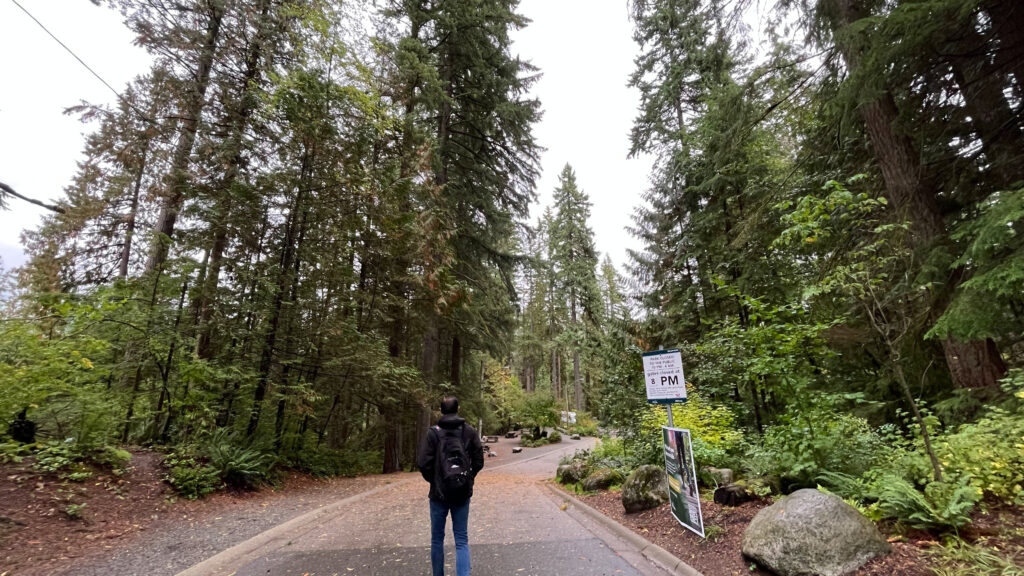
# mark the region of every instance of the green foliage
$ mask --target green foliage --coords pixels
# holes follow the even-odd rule
[[[548,435],[547,439],[549,444],[559,443],[562,441],[562,437],[561,433],[555,430]]]
[[[864,506],[869,517],[892,519],[910,527],[928,530],[955,530],[967,524],[976,505],[984,499],[1007,504],[1019,505],[1022,500],[1022,482],[1021,471],[1024,466],[1024,432],[1020,412],[993,407],[979,420],[942,433],[934,438],[935,450],[943,470],[943,481],[934,481],[928,459],[919,441],[908,442],[895,438],[887,438],[884,443],[890,450],[889,457],[875,461],[876,466],[861,476],[823,472],[819,478],[835,492]]]
[[[727,530],[721,526],[714,524],[709,524],[704,526],[705,537],[706,541],[714,543],[726,536]]]
[[[20,463],[26,456],[31,454],[31,446],[15,442],[13,443],[0,443],[0,464],[12,463]]]
[[[526,437],[522,437],[520,441],[520,445],[524,447],[538,447],[548,445],[550,442],[549,438],[543,437],[535,439]]]
[[[493,414],[500,430],[507,430],[522,419],[527,395],[518,381],[513,376],[510,370],[488,356],[484,360],[484,369],[487,375],[484,383],[486,396],[493,409]]]
[[[223,487],[223,482],[218,471],[212,467],[203,464],[192,457],[183,456],[176,454],[169,454],[164,460],[163,465],[169,470],[163,479],[173,486],[177,493],[186,498],[193,500],[200,498]]]
[[[625,443],[621,438],[605,436],[601,438],[591,451],[582,451],[577,453],[583,455],[584,459],[589,462],[592,467],[597,468],[610,468],[622,470],[630,470],[641,465],[637,463],[631,462],[627,454]]]
[[[814,411],[790,413],[782,418],[782,423],[767,428],[761,442],[748,444],[743,459],[744,471],[752,477],[777,476],[788,485],[812,488],[823,473],[838,473],[857,477],[865,473],[881,461],[886,445],[883,437],[862,418],[840,413],[824,405]]]
[[[980,204],[974,217],[963,221],[951,237],[965,245],[962,255],[951,264],[951,268],[969,267],[973,272],[972,276],[960,285],[953,301],[929,332],[929,336],[944,338],[951,336],[964,340],[999,338],[1008,333],[1019,332],[1024,328],[1020,314],[1014,311],[1020,304],[1020,295],[1024,293],[1024,235],[1020,232],[1024,223],[1024,188],[995,192]]]
[[[107,445],[105,445],[92,451],[89,455],[89,459],[94,463],[110,468],[115,474],[120,475],[128,466],[132,459],[132,454],[126,450]]]
[[[63,511],[67,517],[73,520],[81,520],[84,516],[84,510],[88,504],[84,503],[81,503],[79,504],[70,504],[66,505]]]
[[[735,416],[731,409],[725,406],[707,401],[699,390],[692,388],[688,391],[688,401],[684,404],[672,406],[675,427],[690,429],[695,466],[699,469],[705,466],[723,467],[733,463],[732,453],[740,448],[743,433],[735,427]],[[667,414],[664,407],[645,404],[630,427],[630,450],[634,452],[634,462],[638,465],[647,464],[662,465],[664,461],[661,427],[667,426]]]
[[[946,482],[929,482],[922,491],[896,474],[882,474],[870,483],[866,494],[867,498],[875,501],[871,508],[877,511],[878,517],[896,520],[913,528],[928,530],[956,529],[965,526],[970,520],[970,513],[981,499],[982,495],[981,490],[971,485],[969,477],[962,477],[958,483],[954,484]]]
[[[558,409],[554,398],[548,393],[543,391],[539,391],[531,394],[527,394],[521,412],[524,424],[529,428],[539,427],[543,428],[557,425],[559,420]]]
[[[270,472],[278,461],[274,456],[255,447],[239,445],[237,440],[224,430],[220,430],[207,441],[202,449],[210,467],[216,471],[221,481],[229,487],[253,490],[270,479]]]
[[[85,445],[100,445],[110,440],[115,400],[104,388],[110,372],[96,360],[107,356],[110,345],[105,339],[83,332],[84,328],[114,306],[104,304],[74,303],[70,300],[56,304],[54,318],[42,326],[18,319],[11,319],[0,322],[0,389],[6,392],[0,396],[0,418],[6,420],[27,407],[29,419],[37,423],[39,437],[72,438]]]
[[[936,576],[959,576],[965,574],[969,574],[973,576],[1024,576],[1024,568],[1014,560],[1013,552],[998,549],[994,547],[990,548],[983,545],[972,545],[954,537],[943,546],[930,549],[928,554],[933,561],[931,569]]]
[[[312,449],[307,449],[297,455],[291,463],[295,468],[315,476],[324,478],[336,476],[353,477],[360,475],[377,473],[381,470],[383,462],[383,454],[378,451],[359,450],[354,444],[352,447],[343,449],[330,449],[326,448]]]
[[[35,454],[35,469],[44,472],[55,473],[73,466],[82,460],[83,454],[79,451],[78,446],[71,441],[68,440],[63,442],[51,441],[42,446]]]
[[[982,491],[984,495],[1005,503],[1024,506],[1024,412],[1010,411],[995,407],[990,409],[978,422],[962,425],[954,432],[942,435],[936,439],[936,450],[946,476],[956,478],[967,478],[970,485]]]
[[[592,450],[577,450],[571,455],[565,455],[559,464],[566,464],[577,462],[587,471],[602,469],[611,469],[616,470],[624,477],[638,467],[649,462],[638,459],[636,452],[627,451],[625,442],[620,438],[610,437],[602,437]]]
[[[569,427],[569,432],[572,434],[579,434],[581,437],[586,436],[594,437],[598,435],[598,421],[590,415],[584,412],[579,412],[576,416],[576,423]]]

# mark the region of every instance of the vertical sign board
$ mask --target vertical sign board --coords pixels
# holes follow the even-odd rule
[[[647,397],[648,403],[661,404],[666,404],[686,402],[687,400],[681,353],[678,349],[650,351],[643,354],[643,363]]]
[[[682,526],[705,538],[702,514],[692,453],[692,445],[689,430],[669,427],[663,427],[663,446],[669,485],[669,498],[672,514]]]

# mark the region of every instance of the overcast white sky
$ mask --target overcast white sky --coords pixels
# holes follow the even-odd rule
[[[627,247],[636,247],[636,242],[624,229],[647,184],[651,159],[627,160],[628,134],[638,101],[636,91],[625,88],[635,52],[625,0],[523,0],[519,10],[534,22],[515,36],[515,51],[538,66],[544,75],[533,89],[543,104],[544,118],[534,131],[540,144],[547,149],[542,158],[543,174],[537,185],[542,206],[549,204],[561,168],[568,162],[576,169],[579,184],[593,202],[591,223],[598,250],[609,254],[621,270]],[[84,100],[94,103],[112,103],[115,96],[9,0],[0,0],[0,76],[4,84],[0,91],[0,179],[24,195],[43,200],[55,200],[72,177],[81,154],[84,132],[92,128],[62,114],[64,109]],[[83,0],[17,0],[117,90],[149,67],[149,57],[135,46],[118,13]],[[8,268],[24,262],[20,242],[21,230],[37,226],[44,210],[12,198],[9,211],[0,211],[0,257]],[[534,208],[534,219],[544,208]]]

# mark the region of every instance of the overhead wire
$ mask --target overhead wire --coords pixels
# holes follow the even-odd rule
[[[67,45],[62,41],[26,8],[16,0],[10,1],[21,10],[47,34],[56,42],[108,89],[121,101],[124,103],[143,120],[150,123],[156,123],[154,120],[144,113],[133,103],[128,100],[92,68]]]

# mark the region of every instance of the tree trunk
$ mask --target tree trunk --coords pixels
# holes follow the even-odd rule
[[[559,366],[557,349],[553,349],[551,353],[551,382],[552,392],[555,399],[560,398]]]
[[[453,336],[452,340],[451,359],[450,380],[454,388],[458,390],[461,384],[462,345],[458,336]]]
[[[144,145],[140,164],[134,181],[131,205],[126,221],[126,227],[124,244],[121,254],[119,264],[119,278],[123,281],[127,279],[133,241],[136,227],[138,210],[142,183],[147,163],[149,148],[149,141],[147,140]]]
[[[180,111],[181,125],[178,141],[173,154],[166,185],[168,193],[163,197],[150,253],[145,269],[149,273],[161,270],[167,258],[178,215],[183,205],[189,181],[189,165],[200,121],[206,102],[205,97],[209,84],[211,72],[224,16],[224,5],[219,2],[212,2],[209,7],[211,12],[207,21],[203,47],[198,59],[195,78],[184,108]]]
[[[306,151],[303,155],[300,182],[286,227],[280,262],[280,270],[269,325],[269,329],[264,341],[259,368],[257,385],[254,391],[253,401],[246,436],[251,438],[258,428],[263,402],[267,392],[282,315],[284,301],[287,293],[297,250],[296,239],[300,227],[304,225],[304,197],[307,187],[312,160],[310,151]]]
[[[936,191],[927,179],[917,151],[910,138],[897,128],[898,110],[892,95],[887,92],[874,100],[862,104],[860,110],[885,183],[888,199],[899,216],[909,220],[914,234],[915,248],[925,247],[946,236],[945,225],[936,200]],[[946,361],[955,386],[959,388],[972,388],[997,385],[997,379],[992,376],[1005,374],[1005,367],[998,352],[991,353],[995,346],[993,342],[984,340],[964,342],[947,339],[942,343]],[[845,28],[866,15],[856,0],[835,0],[839,15],[836,30]],[[840,45],[840,50],[851,72],[860,67],[861,55],[858,47],[848,42]],[[932,311],[936,317],[945,309],[944,304],[941,309]]]
[[[384,422],[385,433],[384,442],[384,459],[382,473],[387,474],[401,471],[400,457],[401,451],[401,424],[400,419],[392,417],[389,413],[382,412],[381,415]]]
[[[992,339],[963,342],[951,338],[941,341],[943,351],[955,386],[962,389],[979,388],[995,388],[999,386],[999,381],[1005,376],[1007,368],[995,343]]]
[[[261,75],[260,62],[268,27],[269,0],[261,0],[259,6],[260,14],[255,23],[256,33],[247,50],[245,71],[239,82],[239,95],[236,109],[229,120],[231,131],[226,140],[231,147],[227,154],[229,158],[227,171],[219,186],[219,196],[216,209],[216,220],[210,224],[213,234],[208,271],[201,287],[199,298],[199,327],[196,348],[197,356],[201,359],[212,358],[212,318],[215,307],[220,274],[228,241],[228,232],[233,200],[232,189],[239,175],[243,160],[243,144],[246,130],[255,108],[256,98],[252,93]]]
[[[582,385],[582,375],[580,369],[579,351],[574,349],[573,354],[574,389],[574,404],[577,412],[582,411],[583,392]]]
[[[176,351],[177,339],[171,341],[161,374],[161,390],[154,422],[154,435],[163,443],[167,443],[167,435],[174,418],[174,409],[171,402],[172,398],[169,383],[170,376]],[[181,323],[189,282],[188,276],[183,281],[172,332],[177,333]],[[165,400],[167,404],[166,411],[164,407]],[[166,418],[161,416],[166,412]],[[161,418],[163,422],[161,427]]]

